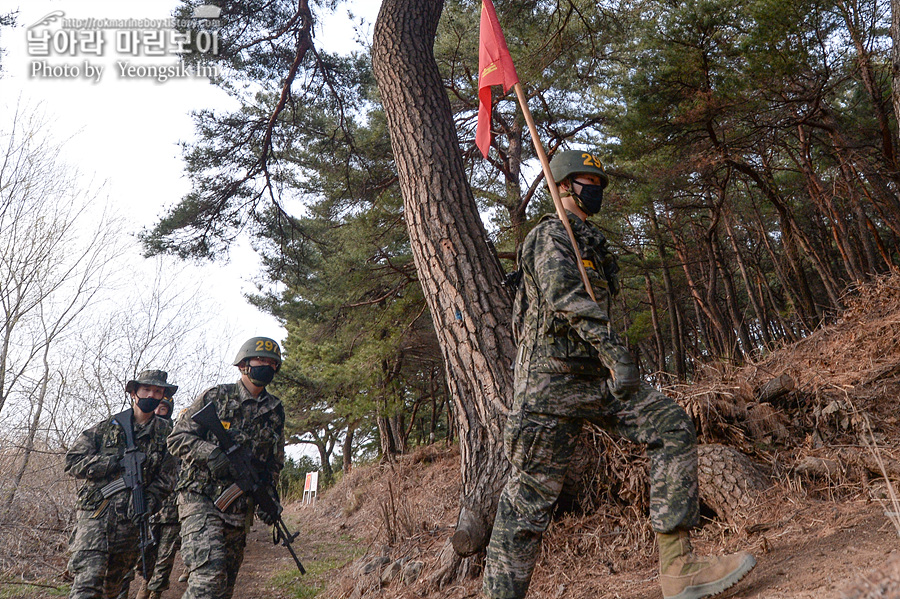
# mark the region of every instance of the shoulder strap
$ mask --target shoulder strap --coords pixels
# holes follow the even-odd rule
[[[133,408],[129,408],[113,416],[112,421],[114,422],[122,428],[125,436],[126,444],[127,449],[135,449],[133,422]]]

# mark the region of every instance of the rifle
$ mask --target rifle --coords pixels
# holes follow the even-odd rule
[[[121,479],[113,482],[111,486],[117,486],[119,490],[126,488],[131,489],[134,514],[139,520],[140,537],[139,545],[143,578],[147,581],[152,573],[147,570],[146,552],[156,543],[149,522],[149,512],[144,491],[143,465],[146,460],[146,455],[138,449],[134,442],[133,421],[133,407],[115,415],[112,420],[124,430],[126,444],[126,449],[121,463],[125,471]],[[103,488],[111,494],[117,490]]]
[[[215,502],[218,509],[224,510],[236,499],[243,494],[248,494],[253,497],[257,506],[274,520],[273,543],[280,543],[287,548],[301,574],[305,575],[306,571],[291,545],[299,534],[290,532],[281,516],[281,508],[267,491],[267,483],[262,480],[253,464],[253,457],[247,449],[234,441],[224,427],[216,412],[214,402],[209,402],[196,413],[192,415],[191,419],[213,434],[217,440],[220,449],[224,452],[237,476],[237,480],[227,489],[222,494]]]

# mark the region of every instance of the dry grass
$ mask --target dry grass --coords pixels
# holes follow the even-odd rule
[[[701,553],[748,549],[761,556],[793,552],[790,546],[773,549],[798,535],[797,547],[808,541],[805,532],[825,525],[824,534],[856,528],[864,518],[854,510],[881,496],[890,502],[891,480],[900,477],[898,399],[900,395],[900,275],[881,278],[846,299],[848,310],[841,320],[793,346],[781,348],[742,368],[710,364],[697,382],[666,388],[692,415],[703,442],[727,444],[740,449],[762,466],[774,484],[746,506],[739,524],[709,519],[695,537],[695,545]],[[612,438],[595,428],[584,431],[578,462],[564,492],[582,509],[556,517],[545,537],[530,596],[580,598],[603,596],[641,597],[657,595],[654,537],[647,521],[646,459],[641,448]],[[437,566],[440,554],[455,522],[459,481],[458,454],[428,447],[404,458],[399,465],[360,468],[321,498],[319,505],[344,522],[339,526],[370,540],[366,556],[340,570],[322,597],[477,597],[481,564],[478,557],[467,560],[469,577],[461,577],[456,585],[436,592],[423,582],[411,585],[382,584],[377,574],[363,577],[359,569],[374,558],[423,560],[426,573]],[[796,383],[793,390],[770,402],[760,402],[756,389],[781,374],[789,374]],[[803,591],[774,596],[807,597]],[[815,573],[804,584],[815,589]]]
[[[44,451],[33,453],[22,483],[15,491],[15,497],[11,505],[6,505],[21,459],[19,450],[7,449],[0,453],[0,541],[0,580],[37,582],[47,584],[58,584],[65,569],[65,554],[74,522],[75,482],[63,472],[63,454]]]
[[[702,442],[728,443],[768,465],[771,472],[786,485],[803,486],[806,490],[825,495],[849,496],[868,486],[871,479],[885,476],[871,450],[873,443],[881,450],[888,476],[900,476],[900,415],[897,400],[900,395],[900,274],[882,276],[845,298],[847,309],[838,322],[821,329],[795,344],[773,351],[756,362],[740,368],[718,364],[706,366],[699,380],[687,385],[672,385],[665,390],[682,404],[695,421]],[[772,402],[759,402],[755,391],[769,381],[787,373],[795,382],[795,389]]]
[[[753,596],[799,599],[832,595],[818,585],[823,576],[862,571],[849,561],[824,562],[817,546],[832,539],[833,555],[861,560],[886,554],[866,547],[867,537],[894,528],[866,507],[881,499],[889,511],[900,466],[900,275],[881,278],[846,299],[848,309],[841,320],[790,347],[781,348],[742,368],[708,365],[699,381],[666,389],[692,414],[703,442],[735,446],[761,464],[775,484],[745,509],[740,524],[709,519],[695,537],[699,553],[749,549],[762,559]],[[353,546],[355,561],[346,558],[328,573],[328,587],[318,596],[324,599],[439,597],[449,599],[476,598],[480,583],[481,557],[464,560],[465,574],[454,585],[437,591],[428,588],[427,575],[436,569],[457,517],[460,479],[458,449],[437,445],[415,450],[395,464],[360,467],[319,497],[315,508],[298,510],[302,528]],[[546,533],[530,596],[542,598],[658,597],[654,543],[647,519],[646,459],[641,447],[618,441],[595,429],[585,430],[578,462],[565,491],[581,509],[557,516]],[[61,456],[39,455],[15,506],[0,522],[0,581],[16,578],[57,582],[65,564],[65,552],[75,498],[73,481],[62,474]],[[381,583],[379,567],[370,575],[359,571],[368,563],[380,559],[422,561],[424,573],[416,584]],[[771,402],[759,402],[756,389],[784,373],[796,381],[795,389]],[[12,452],[0,453],[0,492],[8,488],[8,476],[15,471]],[[783,581],[785,570],[792,573],[790,584]],[[858,531],[851,541],[840,537]]]

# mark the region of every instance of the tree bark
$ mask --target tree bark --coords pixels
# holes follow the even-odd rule
[[[343,471],[345,477],[352,472],[353,465],[352,460],[353,452],[352,448],[356,424],[348,424],[342,449],[343,457]]]
[[[401,452],[396,439],[394,429],[391,422],[391,417],[380,415],[376,419],[379,435],[379,443],[381,451],[381,463],[392,463],[396,462],[398,457]]]
[[[779,376],[766,382],[755,390],[755,401],[762,402],[772,403],[777,399],[790,392],[796,388],[796,384],[793,378],[790,374],[784,373]]]
[[[501,284],[503,273],[495,253],[491,249],[465,174],[449,103],[433,53],[435,34],[443,6],[443,0],[384,0],[374,30],[372,53],[374,74],[381,93],[399,179],[414,260],[440,344],[460,438],[462,481],[459,517],[452,544],[459,555],[471,555],[487,545],[499,495],[507,476],[509,467],[502,450],[502,432],[512,393],[512,358],[515,352],[509,320],[511,301]]]

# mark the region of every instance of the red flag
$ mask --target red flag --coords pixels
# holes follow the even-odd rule
[[[491,132],[490,128],[492,99],[491,94],[491,85],[502,85],[505,93],[519,81],[493,5],[492,0],[482,0],[482,7],[480,25],[479,70],[479,112],[476,133],[476,144],[486,159],[491,141]]]

